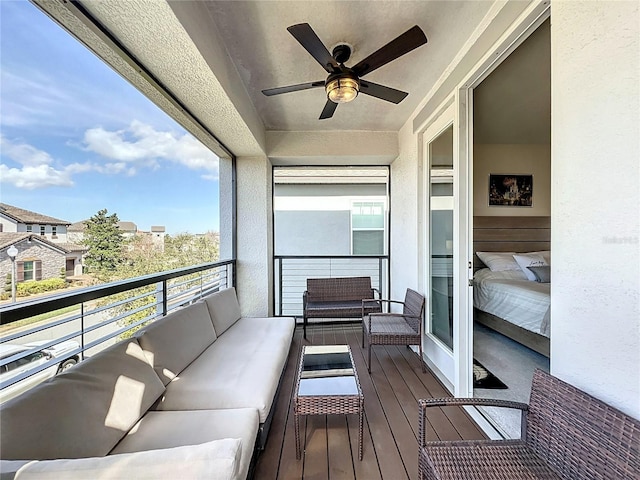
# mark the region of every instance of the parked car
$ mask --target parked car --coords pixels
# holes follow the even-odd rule
[[[79,355],[68,355],[79,348],[79,342],[70,340],[39,350],[19,359],[0,366],[0,382],[4,382],[34,368],[44,364],[53,358],[62,359],[59,363],[27,377],[20,381],[0,390],[0,404],[19,395],[47,379],[75,365],[79,360]],[[0,362],[5,359],[18,353],[26,351],[47,343],[47,341],[39,341],[21,345],[13,344],[0,344]]]

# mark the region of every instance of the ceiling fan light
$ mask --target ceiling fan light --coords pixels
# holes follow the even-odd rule
[[[335,103],[346,103],[352,101],[357,97],[359,90],[359,83],[357,79],[349,77],[334,78],[328,82],[325,87],[328,99]]]

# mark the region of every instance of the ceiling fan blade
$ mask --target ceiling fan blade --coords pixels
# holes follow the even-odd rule
[[[331,55],[325,46],[314,31],[309,24],[305,23],[289,26],[287,29],[298,41],[318,62],[328,73],[333,73],[340,67],[336,61]]]
[[[352,68],[359,77],[361,77],[386,64],[424,44],[427,43],[427,38],[423,31],[416,25],[361,61]]]
[[[331,101],[332,100],[327,100],[327,101],[323,110],[319,118],[320,119],[324,119],[331,118],[333,115],[338,105],[338,104]]]
[[[267,96],[279,95],[280,94],[298,91],[314,88],[321,87],[325,85],[325,81],[318,81],[314,82],[293,85],[262,90],[262,93]]]
[[[400,103],[409,93],[395,89],[371,82],[361,80],[360,92],[396,104]]]

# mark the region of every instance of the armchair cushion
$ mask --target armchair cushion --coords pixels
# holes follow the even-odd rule
[[[370,323],[369,320],[369,316],[366,317],[363,326],[368,333],[372,333],[404,335],[417,335],[418,333],[407,322],[404,315],[400,314],[372,314]],[[369,329],[369,324],[372,326]]]

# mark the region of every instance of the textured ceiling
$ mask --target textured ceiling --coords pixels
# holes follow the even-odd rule
[[[398,131],[439,78],[492,5],[491,1],[260,1],[206,1],[206,8],[259,116],[268,130],[301,131],[326,130],[355,130]],[[338,43],[345,42],[353,46],[353,53],[346,66],[353,65],[413,26],[419,25],[427,35],[428,43],[366,76],[370,81],[408,92],[409,96],[401,104],[396,105],[362,94],[351,103],[339,106],[333,118],[320,121],[318,117],[326,101],[324,90],[320,88],[268,97],[260,92],[264,89],[326,79],[326,72],[286,30],[289,25],[308,22],[329,50]],[[190,24],[183,27],[189,32]]]

